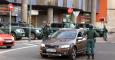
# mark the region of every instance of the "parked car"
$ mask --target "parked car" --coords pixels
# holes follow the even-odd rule
[[[10,47],[14,46],[15,42],[14,38],[11,34],[7,34],[1,30],[0,31],[0,47],[6,46],[8,48],[12,48]]]
[[[99,35],[98,37],[103,37],[104,32],[103,34],[103,28],[101,28],[93,26],[93,27],[95,30]],[[83,28],[85,31],[89,29],[89,26],[92,24],[79,24],[75,25],[79,27],[77,28]]]
[[[21,40],[23,36],[24,37],[25,36],[25,32],[24,31],[21,27],[17,26],[11,26],[11,33],[14,37],[15,40]],[[9,24],[2,24],[0,27],[0,29],[8,33],[9,33]]]
[[[64,28],[66,29],[61,29],[56,32],[50,36],[48,40],[42,42],[41,46],[40,47],[40,54],[42,57],[53,56],[66,56],[70,57],[70,60],[75,60],[76,56],[77,53],[86,52],[86,39],[84,35],[83,36],[84,31],[80,29],[68,29]]]
[[[51,29],[53,33],[59,30],[59,29],[66,28],[75,28],[75,27],[74,23],[52,23],[51,25]]]
[[[62,28],[64,28],[64,24],[60,23],[52,23],[51,26],[52,33],[53,33]]]
[[[10,25],[15,26],[19,26],[20,27],[24,30],[25,34],[25,37],[29,37],[29,33],[30,31],[31,33],[31,37],[30,38],[33,40],[37,39],[35,38],[41,39],[42,37],[41,32],[42,28],[34,28],[32,25],[30,29],[29,24],[23,23],[13,23]]]

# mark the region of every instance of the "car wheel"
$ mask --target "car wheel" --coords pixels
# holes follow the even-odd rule
[[[45,58],[49,56],[47,55],[45,55],[41,54],[41,57]]]
[[[36,37],[35,33],[31,33],[31,39],[34,40],[36,39]]]
[[[21,40],[22,38],[21,36],[20,38],[16,38],[16,40]]]
[[[11,48],[13,46],[6,46],[6,48]]]
[[[41,37],[37,37],[37,39],[43,39]]]
[[[37,39],[42,39],[42,36],[38,36],[40,37],[37,37]]]
[[[75,60],[76,58],[77,53],[76,55],[77,51],[75,48],[74,48],[73,47],[70,58],[71,60]]]

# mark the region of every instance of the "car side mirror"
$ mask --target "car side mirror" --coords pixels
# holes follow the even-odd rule
[[[82,37],[78,37],[77,40],[82,40],[84,38]]]

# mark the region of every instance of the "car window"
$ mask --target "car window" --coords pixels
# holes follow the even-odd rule
[[[75,38],[77,33],[74,31],[59,31],[57,32],[53,35],[51,36],[54,38],[58,38],[67,39],[65,38],[70,39],[74,39]]]
[[[51,27],[56,28],[63,28],[63,24],[59,23],[53,23],[52,22]]]
[[[82,32],[79,32],[78,35],[78,37],[83,37],[83,36]]]

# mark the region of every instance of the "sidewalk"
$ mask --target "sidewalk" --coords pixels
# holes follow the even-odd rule
[[[115,43],[115,33],[109,33],[108,36],[108,41],[107,42],[113,43]],[[97,43],[103,43],[107,41],[102,40],[104,39],[103,38],[97,38],[97,41],[96,39]]]
[[[18,43],[25,43],[29,42],[33,43],[37,42],[35,43],[41,43],[43,41],[41,40],[33,40],[29,41],[28,39],[24,39],[24,40],[15,41]],[[111,35],[109,32],[108,37],[108,41],[107,42],[114,43],[115,43],[115,33],[111,33]],[[97,38],[96,41],[98,43],[105,43],[106,41],[103,40],[103,38]]]

